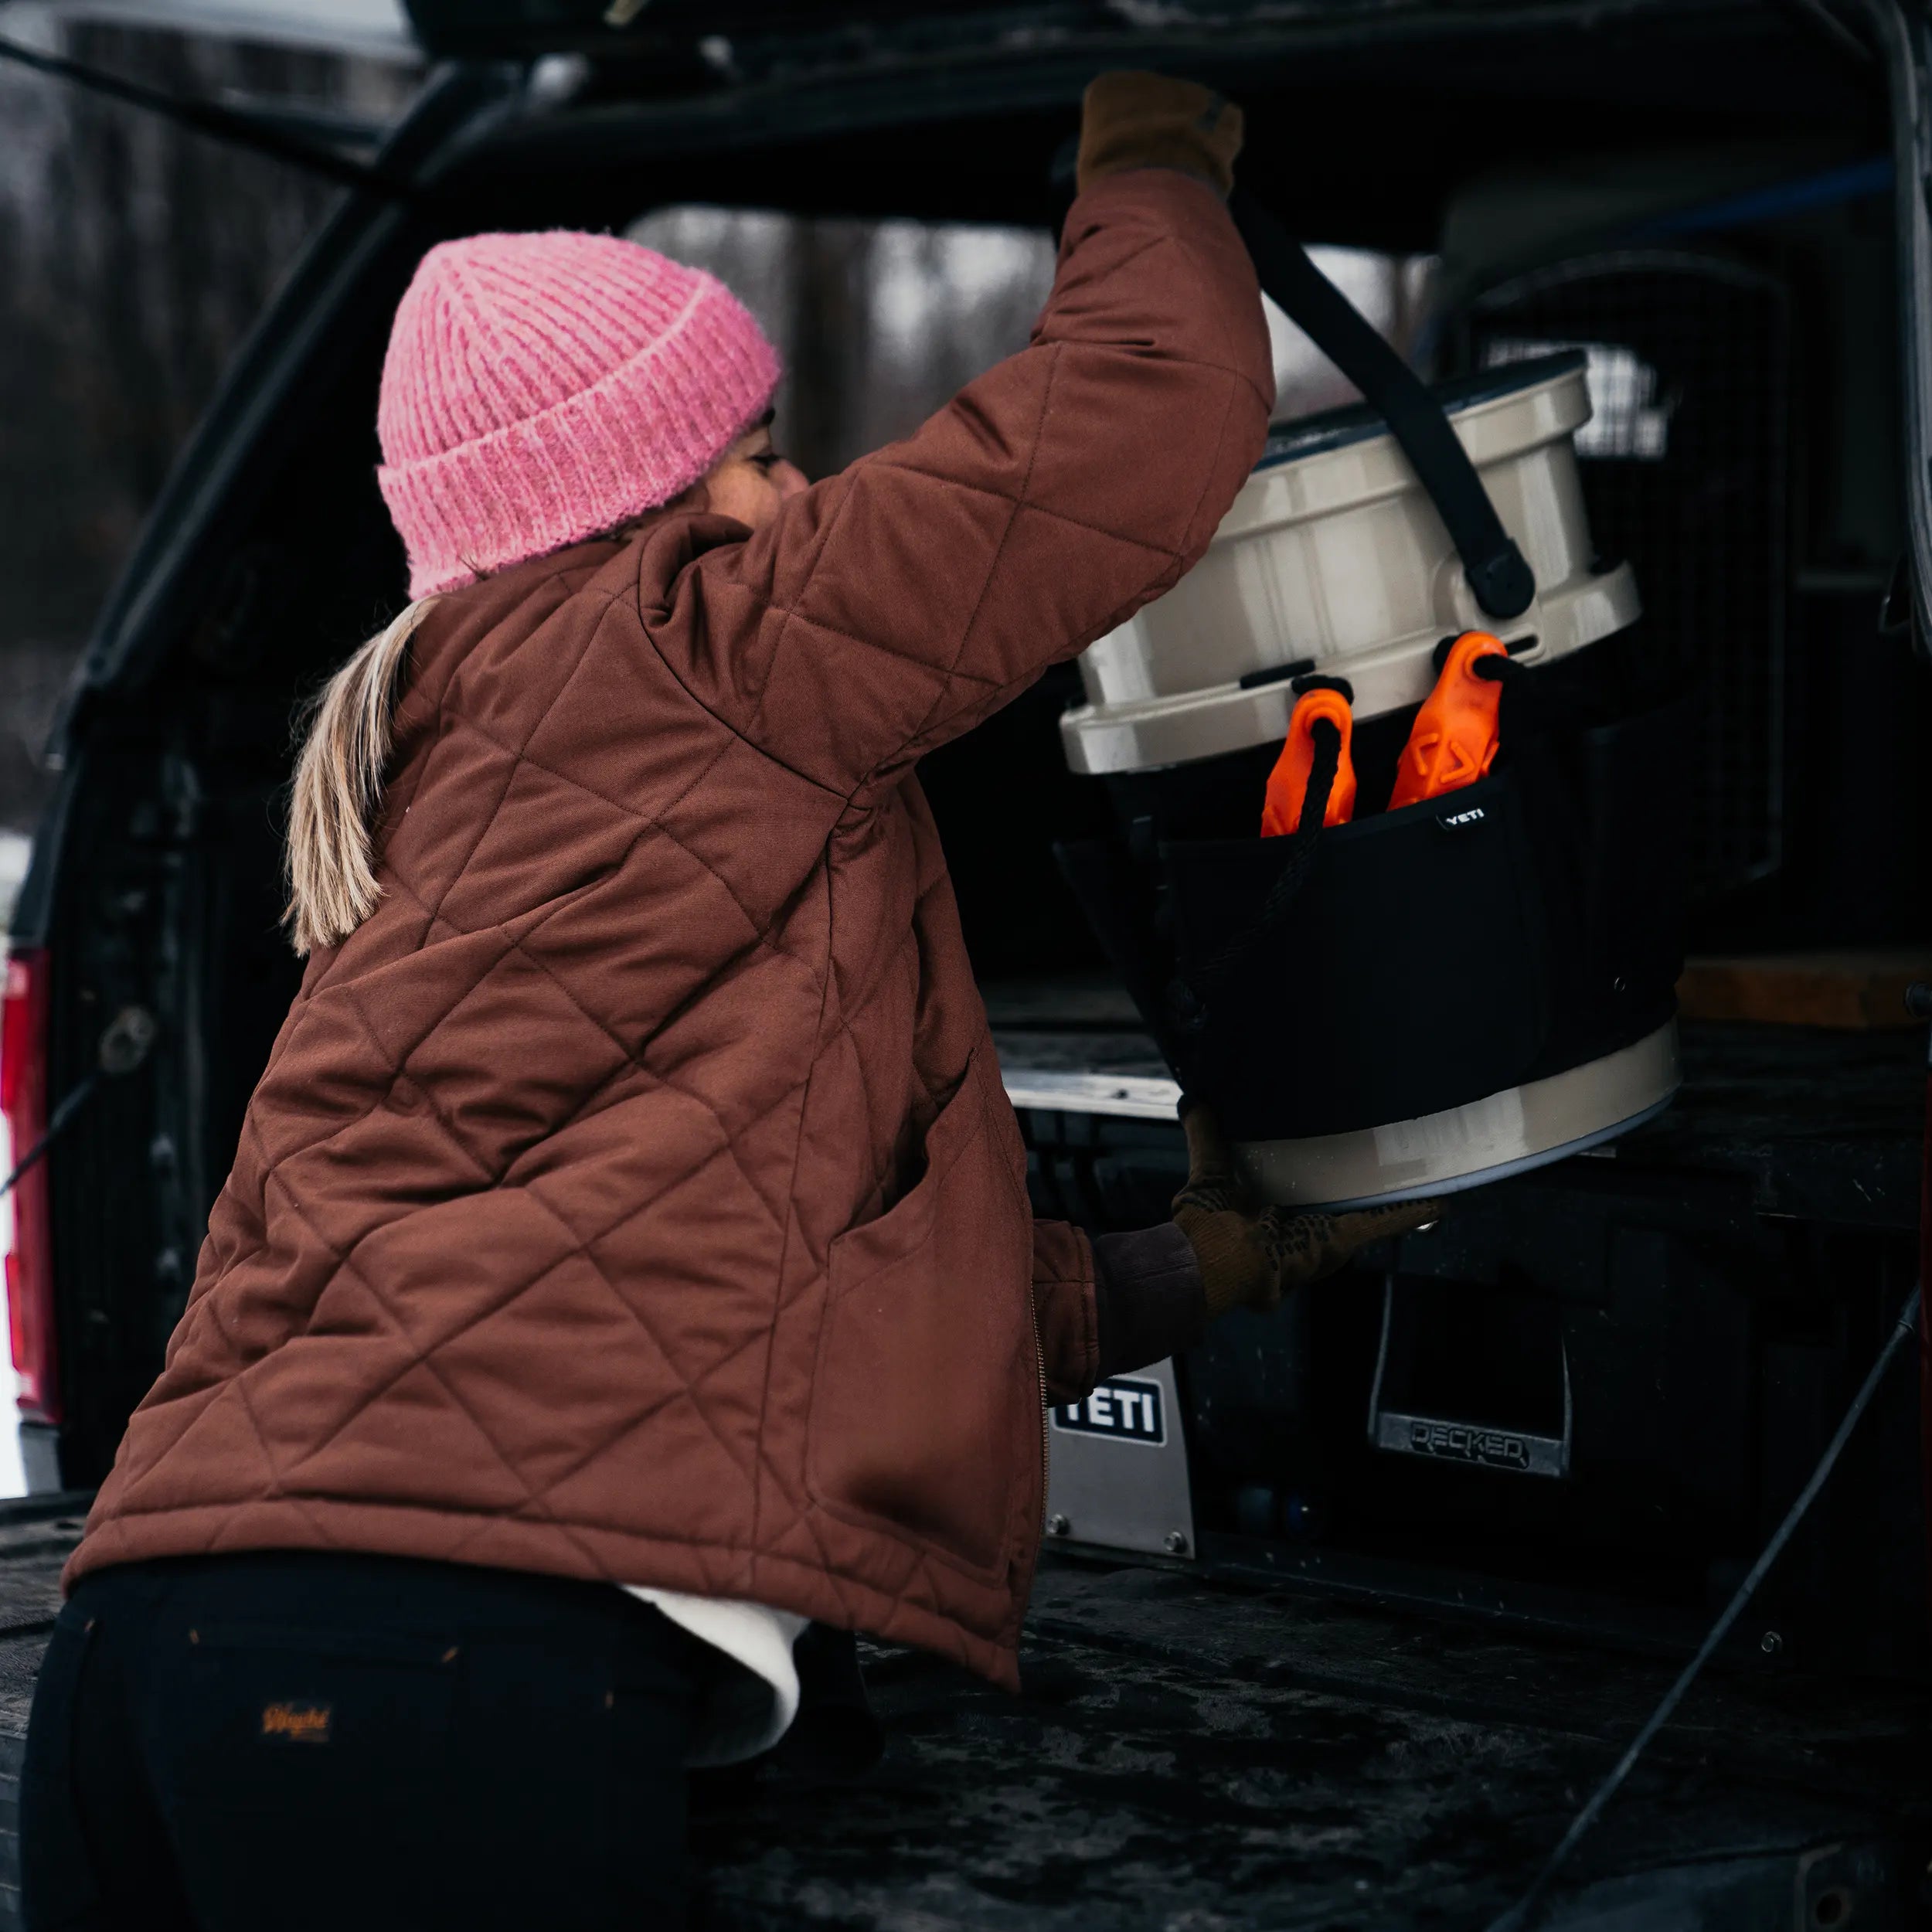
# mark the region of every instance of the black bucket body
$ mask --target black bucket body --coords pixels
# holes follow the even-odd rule
[[[1257,835],[1266,764],[1245,753],[1118,782],[1121,837],[1061,849],[1063,868],[1185,1092],[1212,1105],[1236,1143],[1300,1143],[1432,1117],[1600,1061],[1670,1028],[1682,961],[1682,845],[1693,713],[1688,698],[1632,706],[1556,668],[1512,679],[1503,715],[1503,753],[1486,778],[1440,798],[1294,838]],[[1357,740],[1363,801],[1384,796],[1412,713],[1391,721],[1388,745]]]

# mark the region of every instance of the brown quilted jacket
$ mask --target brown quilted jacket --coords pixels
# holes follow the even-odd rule
[[[335,1548],[458,1560],[747,1598],[940,1649],[1009,1684],[1043,1505],[1042,1395],[1083,1393],[1097,1367],[1094,1250],[1077,1231],[1031,1218],[1023,1162],[915,764],[1168,587],[1200,553],[1260,451],[1273,385],[1254,274],[1219,199],[1185,175],[1148,170],[1104,180],[1076,203],[1033,344],[971,385],[917,433],[798,496],[760,533],[716,516],[665,513],[625,545],[598,542],[511,570],[445,600],[420,632],[383,825],[380,909],[338,949],[314,956],[253,1100],[163,1373],[135,1414],[68,1574],[151,1557],[255,1548]]]

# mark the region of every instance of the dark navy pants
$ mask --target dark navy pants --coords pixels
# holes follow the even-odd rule
[[[403,1927],[557,1932],[683,1924],[687,1744],[711,1651],[659,1614],[612,1587],[450,1564],[329,1554],[274,1553],[142,1563],[83,1579],[58,1619],[36,1692],[21,1790],[24,1916],[30,1932],[385,1932]]]

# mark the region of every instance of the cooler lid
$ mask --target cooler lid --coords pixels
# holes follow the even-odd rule
[[[1390,434],[1386,419],[1369,404],[1359,403],[1325,411],[1271,427],[1257,471]],[[1431,392],[1450,417],[1470,409],[1520,393],[1539,385],[1587,369],[1587,356],[1582,350],[1567,350],[1493,367],[1431,386]]]

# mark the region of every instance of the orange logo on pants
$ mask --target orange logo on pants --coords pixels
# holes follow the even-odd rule
[[[279,1701],[266,1704],[262,1711],[260,1735],[265,1739],[288,1742],[328,1743],[330,1740],[332,1707],[326,1703]]]

